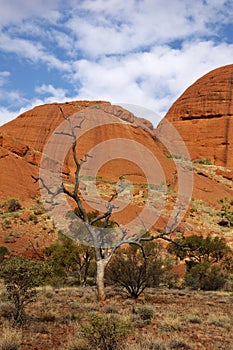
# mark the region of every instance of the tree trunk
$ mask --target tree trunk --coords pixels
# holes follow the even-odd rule
[[[105,290],[104,281],[105,273],[105,269],[107,265],[108,261],[107,259],[102,259],[97,261],[97,267],[96,278],[97,292],[98,296],[98,300],[101,301],[105,299]]]

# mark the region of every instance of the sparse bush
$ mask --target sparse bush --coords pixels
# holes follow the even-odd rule
[[[10,254],[8,249],[4,246],[0,246],[0,263],[4,258],[5,256]]]
[[[207,321],[209,325],[213,325],[217,327],[225,328],[230,330],[231,326],[232,323],[230,318],[229,317],[229,316],[219,313],[215,313],[217,314],[212,314],[208,316],[208,320]]]
[[[28,260],[21,256],[17,257],[14,257],[7,259],[2,262],[0,272],[0,276],[4,281],[6,288],[6,292],[9,300],[14,306],[14,312],[13,316],[15,322],[20,324],[24,322],[25,318],[25,314],[24,310],[26,305],[34,301],[37,294],[36,288],[45,280],[45,276],[48,272],[48,269],[44,263],[38,261],[34,261]]]
[[[162,260],[159,256],[158,250],[158,246],[153,242],[147,242],[144,247],[146,256],[143,255],[140,249],[136,246],[131,245],[127,248],[121,249],[117,252],[111,261],[107,269],[106,274],[106,279],[107,283],[112,284],[117,284],[123,287],[127,292],[129,296],[135,299],[139,297],[144,290],[148,287],[154,287],[158,286],[161,279],[163,273],[162,264]]]
[[[206,165],[211,165],[212,164],[210,158],[202,158],[204,159],[195,160],[194,163],[196,163]]]
[[[159,325],[158,328],[162,331],[168,332],[175,331],[182,331],[183,327],[181,321],[179,317],[171,316],[166,316],[163,320]]]
[[[109,350],[113,350],[118,349],[121,341],[129,334],[130,330],[130,326],[129,322],[123,320],[115,315],[101,315],[93,314],[90,320],[88,325],[82,326],[81,333],[85,340],[86,338],[91,349]]]
[[[1,316],[7,319],[13,319],[14,311],[14,306],[11,302],[5,301],[7,302],[1,302],[0,305],[0,316]]]
[[[226,198],[223,198],[218,201],[221,205],[221,208],[220,213],[221,219],[218,224],[221,226],[225,226],[232,227],[233,225],[233,200],[230,200],[225,197]]]
[[[11,220],[7,219],[5,219],[2,224],[3,231],[4,230],[10,228],[11,228],[12,222],[11,224]]]
[[[1,207],[6,208],[7,211],[10,212],[14,212],[20,210],[22,207],[18,199],[14,198],[10,198],[2,204]]]
[[[21,332],[9,327],[4,327],[3,330],[0,340],[0,350],[16,350],[20,347],[22,339],[22,334]]]
[[[148,306],[143,306],[139,307],[134,307],[132,308],[133,320],[136,327],[143,327],[150,324],[151,323],[154,316],[154,311],[152,307]]]
[[[29,219],[31,222],[32,220],[34,224],[37,224],[38,223],[38,219],[36,215],[36,213],[35,215],[34,213],[30,215]]]
[[[64,285],[87,284],[87,279],[90,275],[93,269],[92,262],[93,262],[94,252],[92,247],[85,246],[76,243],[71,239],[61,234],[58,242],[45,249],[45,253],[48,258],[48,262],[53,270],[53,274],[48,282],[52,285],[59,286]]]

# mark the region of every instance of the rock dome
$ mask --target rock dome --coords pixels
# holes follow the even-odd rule
[[[182,137],[188,148],[192,159],[200,160],[208,157],[213,164],[224,166],[233,169],[233,101],[233,63],[213,70],[208,73],[199,79],[186,90],[175,102],[169,110],[165,117],[168,120],[174,125]],[[162,120],[158,128],[158,133],[163,122]]]

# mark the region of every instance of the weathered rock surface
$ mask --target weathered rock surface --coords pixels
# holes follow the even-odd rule
[[[165,118],[170,121],[177,129],[189,149],[192,159],[198,159],[209,158],[213,164],[221,165],[233,169],[233,78],[233,64],[215,69],[199,79],[184,92],[171,107]],[[158,128],[158,132],[163,122],[163,120]]]
[[[86,117],[81,127],[81,133],[77,143],[78,155],[80,159],[97,145],[108,142],[104,151],[106,160],[99,170],[97,175],[109,180],[117,182],[120,176],[124,176],[134,183],[143,183],[147,181],[144,169],[137,165],[145,163],[145,151],[151,152],[158,161],[163,164],[163,170],[165,174],[165,180],[174,185],[175,166],[173,162],[165,156],[159,147],[155,146],[152,124],[142,118],[137,118],[130,112],[118,106],[114,106],[107,102],[95,101],[77,101],[61,104],[55,103],[36,107],[24,113],[14,120],[1,127],[0,145],[2,149],[0,154],[1,166],[0,181],[1,185],[0,200],[11,197],[16,197],[25,200],[28,192],[28,199],[32,198],[29,192],[33,189],[33,197],[38,191],[38,186],[34,184],[31,175],[38,174],[43,150],[51,135],[60,124],[67,123],[68,132],[70,132],[68,124],[63,117],[59,107],[60,105],[65,116],[77,116],[77,125],[81,117]],[[127,157],[118,157],[112,156],[117,148],[122,148],[122,140],[132,141],[134,145],[132,150],[128,149]],[[70,151],[63,167],[63,172],[72,179],[75,169],[75,165]],[[59,142],[53,145],[56,152],[63,152],[63,144]],[[23,191],[20,182],[31,189]],[[7,162],[3,157],[9,155]]]

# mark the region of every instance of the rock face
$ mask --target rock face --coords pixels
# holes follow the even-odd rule
[[[176,128],[182,137],[188,148],[191,155],[192,159],[198,159],[209,158],[213,164],[224,166],[233,169],[233,100],[233,64],[215,69],[199,79],[184,92],[171,107],[165,118],[171,122]],[[162,121],[157,131],[163,123]]]
[[[176,181],[174,176],[175,170],[173,162],[164,155],[160,148],[155,146],[152,124],[142,118],[137,118],[130,112],[121,107],[112,105],[108,102],[96,101],[77,101],[60,104],[55,103],[36,107],[31,110],[24,113],[14,120],[6,124],[0,128],[0,164],[1,168],[0,177],[1,188],[0,193],[0,202],[7,198],[14,197],[18,198],[25,203],[31,199],[31,197],[39,196],[39,187],[33,183],[32,175],[38,175],[43,150],[51,135],[58,126],[66,121],[63,117],[59,105],[66,117],[73,115],[85,116],[85,120],[81,127],[82,135],[79,137],[77,147],[79,158],[83,158],[94,147],[102,143],[114,140],[114,142],[109,142],[105,150],[107,161],[99,168],[98,176],[110,181],[118,181],[120,176],[124,176],[134,183],[142,183],[146,182],[146,175],[143,170],[138,164],[142,164],[145,157],[143,148],[151,152],[158,161],[164,165],[165,171],[165,177],[168,182],[172,184]],[[114,154],[116,148],[120,146],[121,143],[124,139],[133,141],[135,154],[131,155],[129,149],[127,159],[111,159],[111,154]],[[75,166],[70,152],[67,156],[65,162],[62,173],[71,178],[75,170]],[[54,148],[59,151],[59,145],[55,143]],[[78,113],[82,110],[82,114]]]

